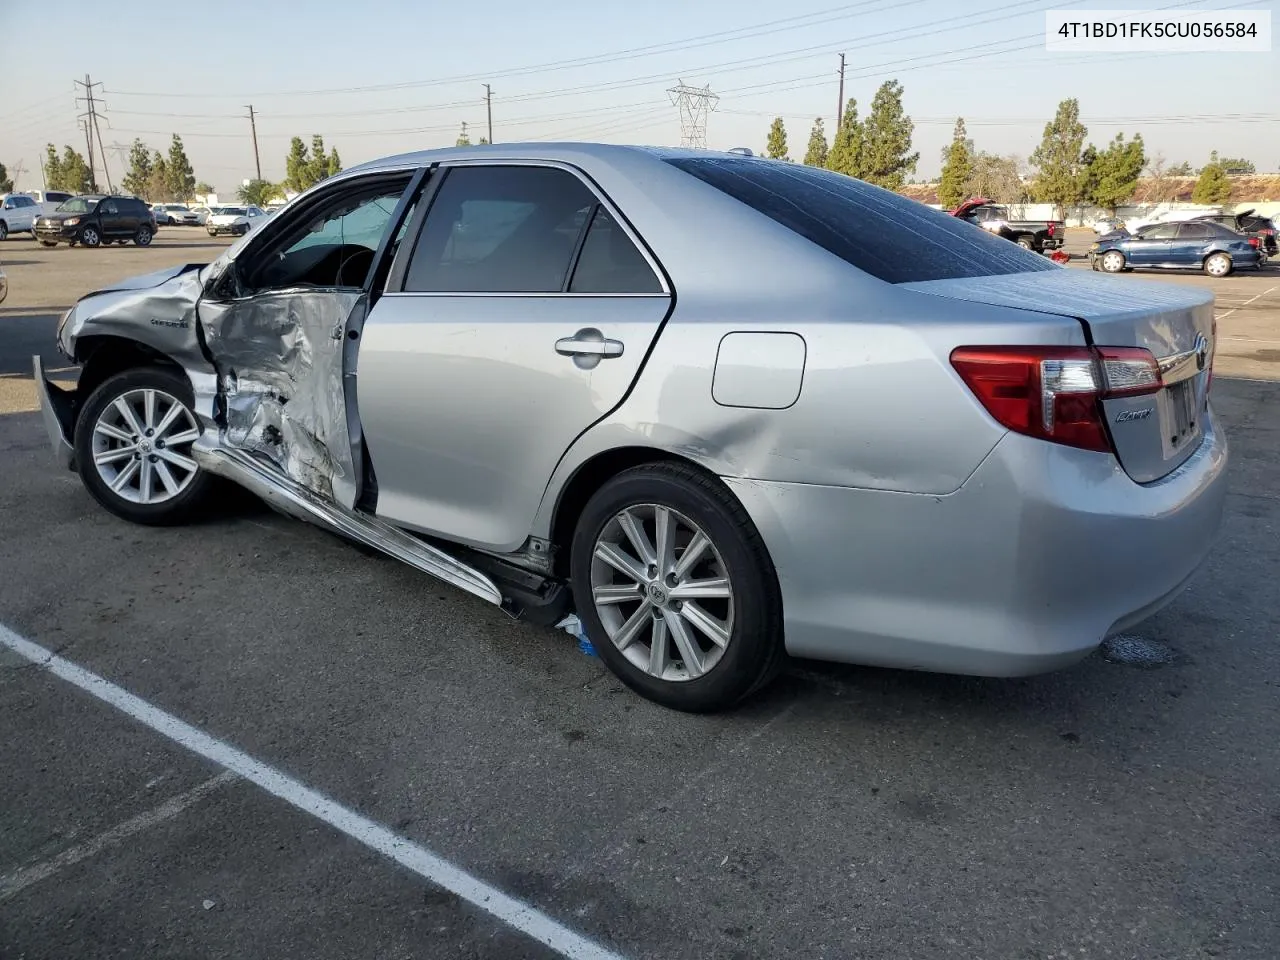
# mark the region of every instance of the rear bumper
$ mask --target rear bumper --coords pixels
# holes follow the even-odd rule
[[[74,405],[75,394],[49,382],[44,373],[41,359],[38,355],[33,357],[33,371],[42,419],[56,459],[64,469],[71,469],[74,463],[74,452],[71,440],[73,435],[75,410]]]
[[[1111,456],[1066,448],[1011,434],[1005,436],[971,478],[954,494],[937,496],[726,479],[753,518],[770,551],[781,581],[787,649],[794,656],[959,674],[1011,676],[1051,671],[1085,657],[1108,635],[1148,617],[1176,597],[1207,557],[1221,521],[1226,490],[1227,443],[1214,418],[1198,451],[1173,473],[1153,484],[1134,484]]]

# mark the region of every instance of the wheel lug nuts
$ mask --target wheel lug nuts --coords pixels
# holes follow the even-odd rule
[[[668,585],[673,586],[678,585],[679,581],[677,577],[674,573],[668,574],[667,581]]]
[[[153,463],[157,462],[158,458],[156,455],[153,454],[148,457],[149,461]]]
[[[146,437],[151,437],[154,433],[153,429],[148,428],[145,432]]]
[[[658,569],[656,565],[650,565],[648,569],[648,574],[650,578],[655,578],[658,574]]]

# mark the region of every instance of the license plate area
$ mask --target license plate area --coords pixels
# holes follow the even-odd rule
[[[1166,456],[1176,453],[1200,433],[1202,414],[1199,386],[1201,377],[1196,376],[1168,386],[1164,392],[1164,414],[1163,421],[1165,428],[1163,440]]]

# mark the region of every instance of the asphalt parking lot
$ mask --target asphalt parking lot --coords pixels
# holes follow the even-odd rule
[[[1220,343],[1213,394],[1232,441],[1231,493],[1221,541],[1205,571],[1173,605],[1135,630],[1140,638],[1057,674],[1022,680],[988,680],[796,663],[768,693],[734,714],[700,718],[665,711],[628,693],[566,634],[513,622],[494,607],[245,501],[200,527],[150,530],[109,517],[50,457],[29,374],[33,352],[60,366],[52,335],[59,312],[97,285],[182,261],[205,262],[226,245],[197,230],[164,228],[151,248],[46,249],[16,238],[0,244],[11,293],[0,309],[0,627],[36,643],[403,839],[592,942],[579,956],[645,958],[901,958],[905,960],[1274,958],[1280,938],[1280,488],[1280,269],[1226,278],[1160,277],[1210,287],[1218,298]],[[368,846],[369,826],[337,827],[0,647],[0,958],[505,958],[557,956],[556,951]]]

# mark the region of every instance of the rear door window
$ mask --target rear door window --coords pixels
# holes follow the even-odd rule
[[[913,200],[844,175],[807,166],[749,158],[678,158],[666,161],[740,201],[870,275],[892,284],[944,279],[989,276],[1059,269],[1053,262],[992,233]]]
[[[564,290],[573,256],[597,198],[577,177],[561,169],[536,166],[461,166],[449,170],[429,209],[408,266],[404,288],[407,292],[504,293],[552,293]]]
[[[662,286],[654,271],[626,232],[603,206],[597,205],[568,289],[574,293],[615,294],[629,293],[650,294],[662,294]]]
[[[1177,235],[1178,239],[1208,239],[1214,236],[1217,231],[1208,223],[1203,223],[1190,222],[1179,225]]]

